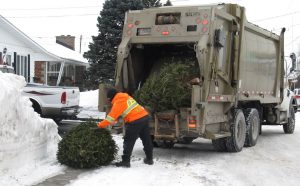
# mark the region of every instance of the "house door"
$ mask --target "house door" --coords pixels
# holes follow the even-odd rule
[[[29,74],[29,70],[30,66],[29,63],[28,56],[17,55],[16,64],[16,74],[23,76],[24,76],[26,81],[28,81]]]

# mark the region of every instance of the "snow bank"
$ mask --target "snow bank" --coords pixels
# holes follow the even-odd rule
[[[82,92],[80,92],[80,106],[85,107],[98,107],[98,91],[99,93],[98,88],[97,90]]]
[[[82,92],[80,94],[80,106],[84,108],[81,111],[77,116],[77,118],[87,118],[100,119],[104,119],[106,115],[106,113],[104,112],[99,112],[98,109],[98,88],[97,90]]]
[[[50,119],[43,119],[34,111],[28,98],[21,96],[21,90],[25,85],[26,83],[23,77],[12,74],[7,74],[0,72],[0,176],[0,185],[29,185],[38,180],[46,177],[58,171],[58,163],[56,166],[56,157],[57,145],[60,139],[58,132],[56,123]]]

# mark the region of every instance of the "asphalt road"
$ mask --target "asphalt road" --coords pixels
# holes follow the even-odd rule
[[[58,132],[61,137],[62,137],[73,128],[80,124],[81,122],[77,120],[62,120],[58,125]]]

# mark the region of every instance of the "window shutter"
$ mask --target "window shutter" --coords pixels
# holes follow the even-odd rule
[[[17,59],[17,54],[15,51],[14,54],[13,67],[16,75],[17,69],[16,70]]]
[[[28,66],[27,64],[28,68],[28,81],[26,82],[30,82],[30,54],[28,54],[28,59],[27,60]]]

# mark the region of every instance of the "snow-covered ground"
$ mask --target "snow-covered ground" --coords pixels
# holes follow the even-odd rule
[[[0,185],[4,186],[8,185],[12,186],[19,185],[30,185],[57,174],[61,173],[64,167],[57,163],[56,159],[57,145],[60,139],[57,130],[57,125],[52,119],[43,119],[34,111],[28,98],[21,96],[21,90],[25,85],[25,80],[23,77],[12,74],[5,74],[0,71],[0,153]]]
[[[70,180],[69,186],[120,185],[136,186],[144,185],[148,186],[181,185],[231,185],[235,186],[246,185],[268,185],[273,186],[280,185],[300,185],[300,113],[296,113],[296,127],[294,135],[284,134],[281,126],[263,126],[263,131],[256,146],[249,148],[245,148],[239,153],[221,153],[214,150],[211,144],[210,140],[198,139],[189,145],[175,145],[173,149],[154,148],[154,165],[150,166],[143,163],[144,154],[142,144],[139,139],[134,147],[131,168],[118,168],[112,165],[84,172],[74,180]],[[58,164],[54,157],[54,153],[58,141],[57,126],[50,120],[40,119],[30,106],[30,102],[19,95],[19,89],[25,84],[24,80],[12,75],[5,76],[0,73],[0,160],[0,185],[31,185],[58,174],[63,174],[66,167]],[[80,104],[88,116],[98,115],[97,106],[98,91],[82,92]],[[118,160],[122,154],[122,144],[123,140],[121,135],[113,135],[119,147]]]
[[[238,153],[222,153],[214,151],[212,146],[210,140],[198,139],[189,145],[177,145],[172,149],[164,149],[158,148],[154,149],[155,162],[153,166],[143,164],[144,153],[141,141],[139,139],[134,148],[131,168],[118,168],[112,165],[78,175],[78,179],[70,181],[70,186],[79,186],[108,185],[138,186],[142,185],[155,186],[159,185],[163,186],[186,185],[190,186],[209,185],[216,185],[251,186],[255,185],[274,186],[296,186],[300,185],[300,113],[297,113],[297,125],[295,133],[291,135],[284,134],[281,126],[263,127],[263,132],[256,146],[249,148],[244,148],[242,152]],[[122,153],[122,137],[117,135],[114,138],[119,146],[119,158]]]

